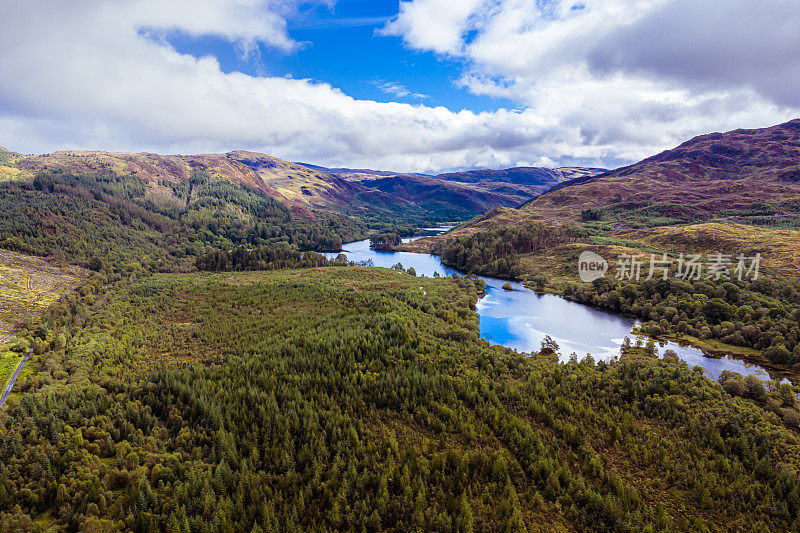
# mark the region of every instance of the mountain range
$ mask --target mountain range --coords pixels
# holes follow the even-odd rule
[[[373,213],[403,217],[423,222],[469,219],[496,206],[516,206],[566,180],[595,174],[603,169],[521,167],[502,170],[476,170],[435,176],[360,169],[330,169],[313,165],[294,163],[256,152],[236,151],[218,154],[170,155],[73,150],[41,155],[22,155],[4,149],[0,164],[0,179],[30,179],[39,172],[56,170],[76,174],[108,172],[118,175],[131,174],[144,179],[148,185],[148,194],[155,196],[169,196],[169,185],[190,179],[198,171],[259,192],[297,211],[316,209],[341,211],[354,215]]]
[[[548,193],[532,200],[520,210],[537,217],[575,220],[587,209],[599,210],[607,214],[646,210],[652,215],[679,219],[689,215],[694,219],[724,216],[740,219],[762,215],[766,212],[779,217],[785,211],[796,211],[800,199],[800,125],[800,118],[780,125],[759,129],[744,129],[698,136],[673,149],[667,150],[634,164],[597,175],[582,177],[561,183]],[[585,212],[584,217],[594,215]]]
[[[483,213],[494,207],[515,207],[565,181],[600,174],[605,169],[580,167],[565,167],[553,169],[541,167],[517,167],[497,170],[485,169],[439,174],[433,176],[415,173],[397,173],[364,169],[354,169],[314,167],[366,188],[383,192],[397,198],[408,199],[428,211],[452,213],[451,219],[455,220]]]

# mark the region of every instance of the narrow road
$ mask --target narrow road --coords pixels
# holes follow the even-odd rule
[[[29,350],[21,362],[20,362],[11,378],[8,383],[3,393],[2,398],[0,398],[0,407],[2,407],[11,391],[16,380],[22,369],[30,357],[33,351],[33,348],[30,348]]]

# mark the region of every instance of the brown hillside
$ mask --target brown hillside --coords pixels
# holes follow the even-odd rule
[[[800,119],[773,127],[703,135],[635,164],[592,177],[575,180],[535,199],[524,206],[524,210],[539,217],[577,219],[583,209],[616,206],[631,209],[654,203],[679,204],[693,207],[711,216],[724,210],[750,210],[757,201],[784,207],[789,210],[797,210],[800,199]],[[673,216],[673,206],[660,206],[666,216]]]
[[[596,175],[604,170],[599,168],[565,167],[553,169],[541,167],[515,167],[504,169],[483,169],[440,174],[432,176],[417,174],[397,173],[364,169],[324,169],[333,174],[355,183],[412,201],[421,206],[425,206],[432,202],[447,205],[477,214],[487,211],[495,207],[515,207],[567,180]]]
[[[226,179],[234,183],[263,191],[270,196],[293,207],[305,207],[324,208],[349,204],[357,188],[337,177],[322,171],[316,171],[276,158],[253,152],[237,151],[221,154],[177,155],[163,155],[148,153],[115,153],[96,151],[62,151],[42,156],[16,156],[13,165],[30,176],[44,170],[62,169],[75,173],[95,172],[104,170],[122,174],[134,173],[146,180],[151,188],[158,189],[161,181],[179,181],[188,179],[196,172],[206,172],[215,177]]]

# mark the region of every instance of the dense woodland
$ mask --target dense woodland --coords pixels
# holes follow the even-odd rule
[[[566,296],[578,302],[618,312],[632,314],[645,321],[644,328],[647,333],[657,336],[671,332],[700,339],[717,339],[727,344],[755,349],[771,362],[800,372],[800,281],[793,279],[774,280],[762,277],[757,280],[714,282],[707,280],[687,281],[671,277],[667,279],[653,279],[640,282],[633,282],[602,278],[591,284],[568,284],[563,291]]]
[[[305,268],[334,265],[335,261],[330,261],[321,254],[314,252],[299,252],[287,246],[238,247],[230,251],[222,250],[215,250],[199,255],[196,259],[197,270],[212,271],[232,271],[271,270],[287,268]],[[345,257],[344,265],[349,264]]]
[[[436,251],[443,263],[466,272],[495,277],[516,279],[524,272],[518,261],[521,254],[542,252],[558,244],[573,242],[581,235],[581,230],[575,227],[536,225],[530,225],[523,227],[508,227],[476,232],[470,235],[451,238],[444,241]]]
[[[161,274],[119,282],[113,294],[104,293],[102,275],[54,308],[34,332],[40,370],[20,385],[21,396],[0,417],[0,509],[4,528],[33,530],[52,525],[74,530],[112,528],[140,531],[206,531],[401,530],[446,531],[524,530],[705,531],[721,525],[740,530],[784,530],[800,528],[800,441],[773,413],[729,393],[680,362],[629,355],[612,365],[585,360],[560,366],[546,358],[526,358],[478,339],[474,286],[468,279],[421,279],[388,269],[329,268],[224,274]]]
[[[338,251],[342,243],[366,237],[364,225],[344,215],[318,211],[296,216],[278,202],[258,192],[200,173],[183,182],[163,181],[157,191],[148,191],[145,181],[133,175],[120,176],[109,173],[75,176],[55,171],[39,175],[31,182],[0,182],[0,246],[25,253],[51,256],[98,270],[104,263],[118,269],[164,271],[190,268],[195,257],[211,249],[229,250],[238,245],[268,245],[282,242],[297,250]]]
[[[609,275],[590,284],[573,282],[558,285],[557,290],[564,296],[577,302],[617,313],[633,315],[644,321],[643,330],[652,336],[676,335],[692,340],[717,340],[726,344],[753,350],[752,354],[778,366],[800,372],[800,280],[790,277],[762,276],[756,280],[686,280],[676,277],[674,269],[667,278],[638,281],[618,280]],[[581,230],[569,227],[551,228],[532,226],[525,228],[508,228],[480,231],[468,236],[455,237],[442,241],[436,250],[445,263],[467,272],[503,278],[517,279],[527,273],[526,279],[541,290],[549,279],[545,273],[533,277],[519,264],[522,254],[536,254],[540,257],[547,256],[549,248],[572,242],[582,236]]]

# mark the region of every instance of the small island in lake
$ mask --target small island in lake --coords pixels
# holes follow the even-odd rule
[[[502,289],[508,291],[513,291],[514,289],[511,283],[509,282],[507,282],[502,285]]]
[[[393,251],[395,247],[401,244],[401,237],[396,233],[381,233],[370,236],[370,248],[379,251]]]

